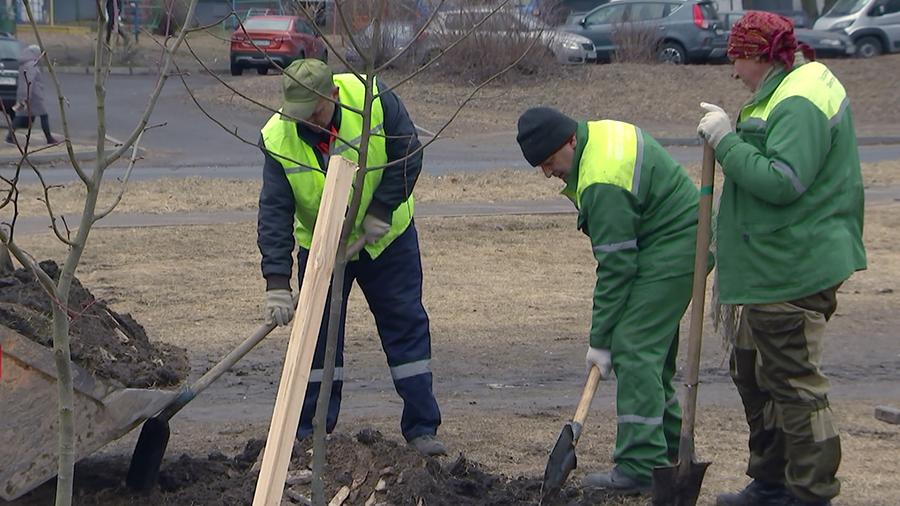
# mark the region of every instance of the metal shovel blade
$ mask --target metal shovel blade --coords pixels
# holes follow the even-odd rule
[[[577,465],[574,444],[576,430],[571,423],[567,423],[562,429],[557,441],[548,459],[541,491],[541,504],[544,505],[560,489],[567,479],[570,473]]]
[[[710,463],[706,462],[695,462],[691,460],[668,466],[654,467],[652,481],[652,506],[696,506],[705,473]]]

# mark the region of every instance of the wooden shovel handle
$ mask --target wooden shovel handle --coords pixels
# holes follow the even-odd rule
[[[704,142],[704,146],[701,176],[700,201],[693,281],[692,306],[685,378],[685,390],[679,459],[681,463],[690,462],[693,449],[693,435],[696,411],[700,356],[702,339],[703,321],[710,236],[715,163],[715,152],[708,142]]]
[[[592,366],[590,370],[589,375],[577,407],[573,422],[583,425],[586,419],[587,413],[597,389],[600,378],[600,371],[598,367]]]

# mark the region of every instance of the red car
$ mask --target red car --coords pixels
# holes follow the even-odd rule
[[[296,59],[317,58],[327,62],[327,47],[313,26],[307,20],[294,16],[264,15],[249,17],[243,21],[243,25],[238,27],[231,36],[230,67],[231,75],[241,75],[244,69],[254,67],[259,74],[266,74],[270,68],[276,68],[273,62],[283,69]]]

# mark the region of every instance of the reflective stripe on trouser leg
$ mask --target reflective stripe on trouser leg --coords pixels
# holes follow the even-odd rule
[[[746,322],[759,355],[757,364],[760,387],[772,395],[776,425],[784,432],[785,483],[793,496],[807,502],[822,502],[836,496],[840,490],[840,483],[835,476],[841,460],[840,440],[827,395],[831,385],[820,369],[826,316],[832,314],[836,305],[834,288],[788,303],[746,306]]]
[[[639,284],[640,279],[633,285],[621,317],[612,333],[612,360],[617,378],[617,398],[618,430],[614,461],[626,475],[643,482],[651,482],[653,467],[669,464],[670,449],[674,445],[677,449],[677,442],[670,440],[680,431],[681,410],[674,398],[674,387],[671,381],[674,370],[678,325],[691,298],[692,276],[689,274],[647,284]]]
[[[431,342],[428,317],[422,303],[422,271],[416,231],[412,222],[407,230],[402,234],[374,261],[365,255],[356,263],[356,277],[373,313],[386,357],[391,370],[395,388],[405,403],[401,418],[401,431],[406,439],[410,440],[420,435],[435,433],[441,422],[440,411],[432,390],[431,353]]]
[[[331,304],[331,290],[329,289],[310,373],[309,381],[304,397],[297,433],[297,437],[301,439],[313,431],[312,421],[315,413],[323,372],[325,349],[327,342],[327,333]],[[345,272],[343,296],[343,307],[341,308],[336,347],[335,364],[335,374],[330,397],[326,425],[326,432],[331,433],[336,426],[341,404],[341,397],[343,382],[343,366],[344,326],[346,318],[346,305],[353,279],[349,269]],[[300,275],[300,285],[302,288],[302,274],[305,270],[308,250],[301,248],[298,254],[298,267]]]

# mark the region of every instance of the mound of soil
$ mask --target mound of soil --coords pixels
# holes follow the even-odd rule
[[[70,322],[70,348],[73,361],[94,375],[120,382],[126,387],[141,388],[171,386],[179,383],[187,377],[190,368],[185,349],[169,345],[151,343],[143,327],[128,314],[119,314],[107,307],[105,302],[96,298],[75,278],[69,294],[68,311]],[[52,348],[52,320],[53,302],[44,288],[30,271],[22,268],[0,279],[0,324],[44,346]],[[59,280],[60,269],[55,262],[49,260],[40,262],[40,266],[55,282]]]
[[[520,477],[513,479],[484,472],[479,464],[461,455],[442,464],[436,459],[422,456],[408,446],[385,438],[377,431],[366,429],[351,437],[345,434],[332,434],[326,444],[325,492],[327,502],[342,496],[341,506],[384,505],[409,506],[472,506],[535,505],[540,502],[542,479]],[[264,441],[253,439],[247,442],[242,453],[230,458],[216,451],[203,459],[185,454],[174,460],[165,462],[159,474],[159,485],[149,494],[136,494],[124,485],[130,456],[86,458],[76,466],[74,503],[101,506],[199,505],[250,506],[256,486]],[[282,505],[309,504],[312,437],[295,443]],[[551,506],[622,504],[623,499],[599,490],[570,487],[553,497]],[[52,497],[53,485],[52,481],[9,504],[12,506],[40,505],[42,499]],[[628,504],[637,504],[632,497]]]

